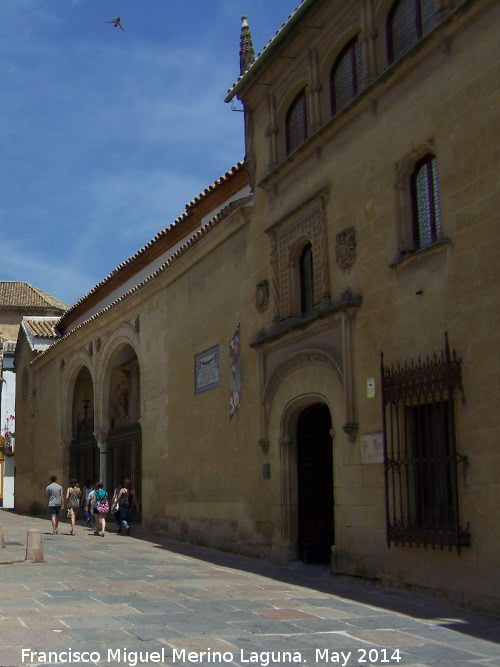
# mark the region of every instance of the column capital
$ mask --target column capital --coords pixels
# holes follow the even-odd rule
[[[108,432],[106,431],[96,431],[94,434],[96,438],[97,444],[97,445],[101,450],[106,448]]]

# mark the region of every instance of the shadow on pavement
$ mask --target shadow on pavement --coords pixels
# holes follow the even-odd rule
[[[382,582],[341,575],[331,575],[328,565],[305,564],[299,561],[289,563],[284,566],[279,566],[251,558],[178,541],[167,538],[144,534],[138,526],[133,538],[150,542],[157,548],[207,562],[217,566],[235,569],[269,578],[279,582],[293,584],[367,605],[406,615],[416,619],[434,621],[437,626],[469,636],[500,644],[500,617],[461,607],[451,602],[419,592],[408,591],[390,587]]]

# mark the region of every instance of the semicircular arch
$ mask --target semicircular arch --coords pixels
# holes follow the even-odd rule
[[[61,392],[60,397],[61,403],[61,427],[63,440],[71,440],[72,436],[73,420],[73,403],[75,386],[79,375],[84,367],[88,370],[92,381],[95,394],[95,372],[89,356],[85,350],[82,349],[72,356],[68,363],[64,365],[61,381]]]
[[[125,347],[130,347],[138,361],[140,370],[141,365],[141,353],[138,335],[132,327],[124,323],[112,333],[104,344],[100,355],[97,376],[98,398],[97,404],[98,408],[97,420],[99,430],[107,431],[108,425],[109,395],[111,383],[111,377],[114,366],[113,361]]]

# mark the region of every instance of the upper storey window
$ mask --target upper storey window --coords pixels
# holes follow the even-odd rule
[[[357,36],[346,45],[335,62],[330,74],[331,105],[332,115],[338,112],[357,96],[361,89],[361,85],[363,77],[363,62],[361,45]]]
[[[387,18],[388,56],[389,65],[391,64],[403,55],[410,49],[432,28],[435,8],[435,0],[396,0],[392,6]]]
[[[414,245],[415,249],[426,247],[437,241],[441,234],[441,223],[439,197],[438,179],[436,158],[432,155],[427,155],[416,164],[411,179],[411,187],[413,210],[413,225]]]
[[[310,118],[308,100],[305,88],[296,96],[289,109],[286,118],[286,143],[287,155],[291,153],[298,148],[301,144],[305,142],[309,135],[310,131]]]

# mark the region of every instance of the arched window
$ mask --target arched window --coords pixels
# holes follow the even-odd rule
[[[309,137],[310,119],[308,100],[305,89],[303,89],[297,96],[292,103],[288,111],[286,118],[286,145],[287,155],[291,153],[299,147]]]
[[[301,315],[305,315],[312,312],[314,303],[313,274],[313,261],[312,246],[309,242],[303,249],[299,261],[300,285],[300,301]]]
[[[413,211],[413,225],[414,249],[425,247],[437,241],[441,233],[441,224],[437,164],[435,156],[429,154],[424,157],[415,165],[415,169],[411,177],[411,192]]]
[[[435,0],[396,0],[392,6],[387,19],[387,41],[388,61],[390,65],[403,55],[417,43],[432,28],[435,9]]]
[[[362,49],[358,37],[354,37],[344,48],[335,62],[330,75],[331,107],[332,115],[336,114],[352,100],[356,97],[361,90],[363,75],[363,68]]]

